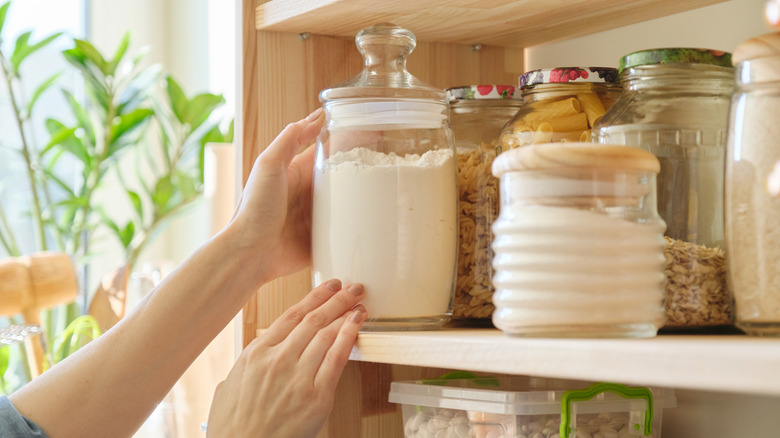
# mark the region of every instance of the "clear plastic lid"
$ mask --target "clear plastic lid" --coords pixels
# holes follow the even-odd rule
[[[356,44],[364,59],[364,68],[361,73],[346,81],[320,93],[320,100],[330,114],[332,123],[329,129],[360,129],[364,127],[379,127],[383,129],[438,128],[447,117],[447,97],[445,91],[425,84],[406,70],[406,58],[416,47],[416,38],[411,31],[389,23],[380,23],[359,31],[356,37]]]

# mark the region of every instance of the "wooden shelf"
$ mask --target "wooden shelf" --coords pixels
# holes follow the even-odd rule
[[[405,332],[361,333],[351,356],[352,360],[371,362],[467,370],[489,373],[513,374],[598,381],[614,381],[624,383],[704,390],[775,395],[780,395],[780,381],[777,377],[780,367],[780,339],[757,338],[740,335],[662,335],[649,339],[539,339],[511,338],[494,329],[455,329],[427,332]]]
[[[525,47],[583,35],[619,27],[719,3],[725,0],[575,0],[563,1],[541,0],[427,0],[423,2],[412,0],[271,0],[259,5],[256,10],[256,29],[261,30],[354,37],[359,30],[371,24],[386,21],[413,30],[419,40],[468,44],[477,43],[510,47]]]

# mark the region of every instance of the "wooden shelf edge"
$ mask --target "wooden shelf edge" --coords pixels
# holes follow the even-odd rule
[[[397,0],[390,2],[382,0],[271,0],[257,6],[255,18],[256,29],[260,30],[353,37],[364,27],[379,22],[391,22],[412,30],[420,41],[471,44],[476,43],[509,47],[524,47],[571,38],[666,16],[722,2],[726,0],[614,0],[607,2],[599,0],[578,0],[566,2],[515,0],[462,0],[454,3],[448,0],[429,0],[422,6],[418,0]]]
[[[712,391],[774,395],[780,395],[780,379],[775,378],[780,365],[780,340],[726,335],[664,335],[649,339],[539,339],[511,338],[494,329],[457,329],[426,332],[361,333],[351,355],[351,360],[426,367],[453,368],[480,372],[524,375],[594,381],[610,381],[631,384]]]

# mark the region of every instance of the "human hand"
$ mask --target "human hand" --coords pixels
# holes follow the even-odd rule
[[[364,287],[354,283],[343,290],[339,280],[331,280],[318,286],[300,302],[290,308],[267,329],[244,349],[227,378],[217,387],[209,415],[207,433],[208,437],[273,437],[277,438],[314,437],[323,425],[332,407],[335,389],[359,330],[366,316],[365,309],[358,302],[364,297]]]
[[[322,109],[318,109],[302,120],[288,125],[256,159],[233,218],[227,228],[236,232],[237,243],[252,252],[251,260],[256,263],[257,272],[263,272],[265,281],[298,271],[310,263],[312,177],[314,158],[314,147],[310,146],[298,155],[300,149],[314,142],[324,120]]]

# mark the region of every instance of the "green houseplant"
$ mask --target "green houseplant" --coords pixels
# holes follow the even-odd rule
[[[145,65],[143,53],[132,56],[128,53],[131,38],[127,33],[110,58],[106,57],[88,41],[74,39],[72,47],[62,53],[65,60],[83,78],[86,99],[80,99],[69,90],[59,90],[70,114],[62,119],[50,117],[39,128],[32,118],[40,98],[46,93],[55,93],[61,73],[54,73],[34,88],[32,93],[25,93],[24,64],[29,57],[63,36],[59,32],[32,43],[30,31],[17,37],[9,54],[2,51],[3,29],[11,1],[0,5],[0,62],[9,100],[0,104],[11,106],[19,144],[7,144],[7,139],[0,139],[0,144],[24,165],[29,197],[30,211],[9,211],[0,204],[0,254],[14,257],[39,251],[59,251],[71,255],[78,269],[88,264],[101,230],[108,230],[124,250],[124,257],[115,263],[129,273],[155,234],[167,220],[197,199],[202,194],[203,174],[203,149],[206,142],[217,140],[232,140],[232,124],[225,133],[211,114],[225,103],[221,96],[207,93],[188,96],[172,76],[163,72],[159,65]],[[48,312],[44,319],[44,340],[48,347],[46,359],[50,365],[57,362],[100,333],[101,327],[74,304]],[[125,217],[95,195],[105,189],[112,177],[119,181],[123,195],[111,201],[129,203],[133,215]],[[21,243],[9,217],[18,214],[29,216],[33,224],[35,242],[25,245]],[[9,353],[9,347],[0,347],[0,390],[11,390],[13,385],[3,377],[18,355]],[[0,174],[0,178],[18,178],[22,176]],[[18,322],[18,316],[10,315],[10,322]],[[34,140],[44,138],[38,145]]]

